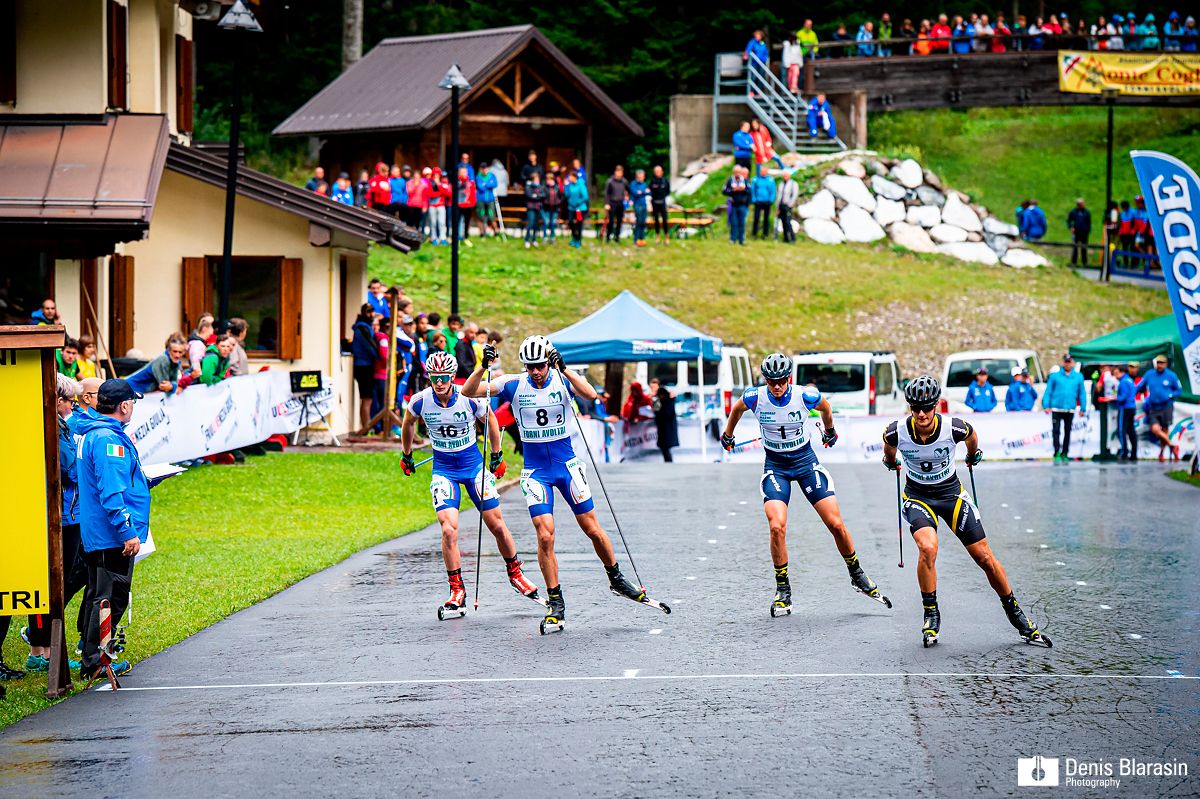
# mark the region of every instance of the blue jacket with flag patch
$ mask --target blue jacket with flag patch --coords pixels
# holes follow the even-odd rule
[[[149,532],[150,492],[136,449],[120,422],[111,417],[98,414],[79,418],[74,428],[82,437],[77,447],[77,473],[79,497],[79,519],[84,550],[88,552],[122,547],[124,542],[135,537],[144,543]]]

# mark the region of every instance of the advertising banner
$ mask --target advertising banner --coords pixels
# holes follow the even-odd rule
[[[1172,364],[1186,392],[1193,394],[1200,393],[1200,179],[1192,168],[1170,155],[1152,151],[1131,151],[1131,157],[1144,195],[1156,246],[1162,263],[1164,280],[1170,297],[1180,338],[1185,364]]]
[[[260,442],[275,434],[289,434],[299,429],[306,396],[309,404],[309,419],[315,423],[321,415],[328,414],[333,399],[328,377],[324,379],[325,389],[309,395],[292,394],[288,371],[269,370],[250,375],[229,378],[215,385],[192,385],[179,394],[152,393],[135,403],[133,418],[127,429],[137,448],[143,463],[179,462],[228,451]]]
[[[44,438],[41,350],[0,349],[0,396],[5,397],[6,417],[6,455],[0,476],[3,483],[4,533],[4,552],[0,559],[0,615],[49,613],[50,607],[47,525],[46,444]]]
[[[1200,93],[1200,55],[1180,52],[1145,53],[1117,51],[1104,52],[1060,50],[1058,56],[1060,92],[1099,94],[1106,89],[1116,89],[1121,95],[1144,96],[1174,96]]]

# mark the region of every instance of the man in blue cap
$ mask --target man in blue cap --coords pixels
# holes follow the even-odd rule
[[[114,632],[128,604],[135,558],[149,531],[150,489],[134,444],[123,428],[132,420],[134,402],[143,397],[123,379],[108,379],[99,387],[94,414],[80,418],[76,431],[82,438],[77,447],[80,527],[84,559],[88,572],[86,619],[79,678],[86,681],[96,676],[101,667],[100,610],[102,600],[108,600],[111,614],[111,628]],[[117,676],[130,670],[128,660],[111,664]]]

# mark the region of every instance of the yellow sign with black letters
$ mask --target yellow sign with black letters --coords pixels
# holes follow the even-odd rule
[[[45,426],[41,351],[34,349],[0,349],[0,395],[5,401],[5,455],[0,460],[0,510],[3,520],[0,525],[0,615],[46,614],[50,611],[47,495]]]
[[[1116,51],[1082,51],[1060,50],[1058,54],[1059,80],[1060,92],[1098,94],[1108,89],[1115,89],[1120,95],[1151,97],[1184,96],[1200,94],[1200,55],[1176,52],[1147,53]]]

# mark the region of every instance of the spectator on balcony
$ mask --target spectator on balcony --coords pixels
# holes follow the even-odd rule
[[[811,19],[804,19],[803,26],[797,33],[796,38],[801,48],[802,59],[815,58],[818,56],[819,47],[818,46],[819,37],[813,29],[813,24]]]
[[[877,32],[877,37],[878,41],[883,43],[878,44],[876,52],[880,56],[892,56],[892,45],[886,42],[892,38],[893,32],[893,28],[889,12],[882,12]]]
[[[944,14],[940,14],[935,24],[931,27],[930,38],[933,39],[931,50],[933,54],[941,54],[948,53],[950,49],[950,39],[953,34],[953,30],[948,23],[948,17]]]
[[[1182,34],[1181,47],[1181,51],[1187,53],[1196,53],[1200,47],[1200,31],[1198,31],[1196,18],[1192,16],[1188,16],[1185,20]]]
[[[837,139],[837,130],[831,107],[824,93],[819,93],[809,103],[807,110],[807,121],[810,138],[816,139],[819,132],[823,131],[829,140]]]
[[[793,36],[783,42],[781,69],[784,80],[790,92],[798,95],[798,80],[803,61],[801,46],[796,41]]]
[[[1045,45],[1045,36],[1051,31],[1045,27],[1042,17],[1037,17],[1034,22],[1025,30],[1028,37],[1026,41],[1027,49],[1033,51],[1040,51],[1044,49]]]
[[[1107,27],[1108,36],[1107,41],[1107,49],[1111,51],[1119,51],[1124,50],[1124,39],[1122,35],[1122,31],[1124,19],[1121,14],[1113,14],[1110,22]]]
[[[990,23],[989,18],[986,14],[981,16],[978,23],[975,27],[975,39],[973,43],[973,48],[976,53],[985,53],[990,51],[992,46],[994,29]]]
[[[833,41],[841,43],[851,43],[855,39],[848,33],[845,24],[839,24],[831,38]],[[846,46],[838,46],[833,49],[831,53],[831,57],[846,57],[851,54],[850,48],[847,44]]]
[[[1158,50],[1160,47],[1160,42],[1155,17],[1151,12],[1144,16],[1142,24],[1138,26],[1137,32],[1141,35],[1141,49],[1148,51]]]
[[[349,177],[349,174],[345,172],[340,172],[332,192],[332,200],[341,204],[352,206],[354,205],[354,194]]]
[[[951,51],[957,55],[962,55],[969,54],[971,50],[973,33],[973,28],[969,29],[966,21],[960,16],[955,16],[952,31],[952,36]]]
[[[751,122],[743,121],[740,125],[738,130],[733,133],[732,139],[734,160],[736,165],[749,169],[753,158],[754,140],[751,134]]]
[[[304,188],[308,191],[315,192],[319,183],[325,180],[325,172],[322,166],[316,166],[314,169],[313,174],[304,185]]]
[[[1164,51],[1177,52],[1182,49],[1182,39],[1184,28],[1177,11],[1171,11],[1166,22],[1163,24],[1163,47]]]
[[[386,212],[391,203],[391,188],[388,165],[381,161],[375,165],[375,175],[369,179],[368,196],[368,206],[373,209]]]
[[[916,35],[915,40],[912,46],[912,53],[916,55],[930,55],[937,43],[932,38],[932,28],[929,20],[922,20]]]
[[[1013,35],[1012,44],[1013,51],[1021,51],[1029,49],[1028,42],[1024,37],[1028,34],[1028,28],[1026,18],[1022,15],[1016,15],[1014,24],[1011,29]]]
[[[861,24],[855,39],[858,43],[857,48],[857,55],[860,57],[873,57],[876,53],[876,46],[874,42],[873,22],[868,21]]]
[[[748,91],[751,97],[755,96],[753,89],[753,83],[761,79],[765,74],[763,70],[769,61],[769,50],[764,38],[764,32],[756,29],[744,50],[742,57],[747,67],[748,85]]]
[[[993,31],[994,34],[991,40],[990,47],[990,51],[994,53],[1002,53],[1008,51],[1009,38],[1012,32],[1007,25],[1003,14],[998,14]]]
[[[398,164],[392,167],[388,181],[390,190],[390,201],[387,211],[402,221],[407,213],[407,178],[412,175],[410,168],[406,166],[402,167]]]
[[[896,35],[897,39],[904,40],[904,44],[897,45],[895,48],[901,55],[912,55],[914,52],[914,43],[918,37],[918,30],[915,28],[911,19],[906,18],[902,21],[901,26]]]
[[[459,238],[471,246],[469,242],[469,227],[477,202],[477,192],[476,183],[470,175],[466,165],[460,165],[457,175],[457,181],[455,198],[458,206],[458,216],[457,221]]]

